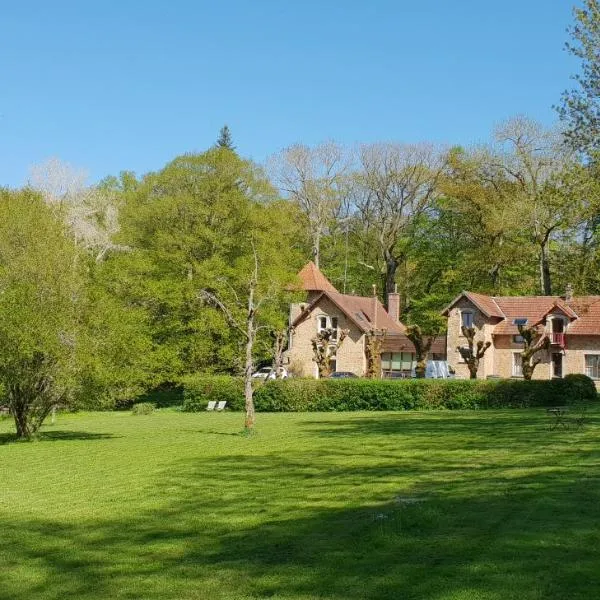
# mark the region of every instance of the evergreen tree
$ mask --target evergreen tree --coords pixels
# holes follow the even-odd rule
[[[225,124],[220,130],[218,140],[217,138],[216,146],[219,148],[225,148],[234,152],[236,148],[233,144],[231,133],[229,127]]]

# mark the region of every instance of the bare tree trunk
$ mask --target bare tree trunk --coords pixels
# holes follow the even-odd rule
[[[540,271],[540,281],[542,294],[548,296],[552,294],[551,276],[550,271],[548,248],[548,241],[546,238],[540,245],[539,265]]]
[[[386,270],[384,276],[384,305],[387,311],[389,310],[388,295],[395,292],[395,278],[397,269],[399,265],[399,261],[390,254],[386,252],[385,263],[386,261]]]
[[[252,378],[253,362],[253,347],[255,334],[254,321],[255,310],[254,303],[254,280],[250,286],[248,302],[247,327],[246,333],[247,337],[246,345],[245,366],[245,384],[244,388],[245,400],[245,409],[246,413],[245,420],[245,428],[248,432],[253,429],[255,422],[255,410],[253,398]]]

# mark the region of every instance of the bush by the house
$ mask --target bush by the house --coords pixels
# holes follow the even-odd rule
[[[266,412],[335,411],[382,410],[519,408],[563,405],[598,399],[593,381],[584,375],[571,375],[562,379],[529,381],[518,379],[484,380],[462,380],[418,379],[394,381],[359,379],[334,380],[330,379],[297,379],[275,380],[260,385],[255,391],[254,397],[256,410]],[[184,411],[204,411],[209,400],[226,400],[231,410],[241,410],[244,404],[243,393],[243,381],[239,378],[220,376],[195,376],[184,379]]]
[[[182,380],[183,392],[183,410],[187,412],[197,412],[206,410],[208,401],[226,401],[228,409],[235,410],[242,410],[244,406],[244,388],[243,379],[229,376],[207,376],[193,375],[187,377]]]

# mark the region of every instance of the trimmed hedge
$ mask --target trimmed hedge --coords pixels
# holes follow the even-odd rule
[[[254,397],[256,410],[266,412],[404,410],[518,408],[562,405],[597,399],[597,393],[593,381],[584,375],[570,375],[563,379],[526,381],[518,379],[474,380],[415,379],[394,381],[358,379],[337,380],[333,379],[291,379],[270,381],[256,389]],[[226,400],[230,409],[243,410],[243,383],[241,379],[228,377],[193,377],[184,382],[184,410],[191,411],[205,410],[208,400]]]
[[[202,376],[192,375],[184,378],[181,382],[183,389],[183,403],[182,410],[188,412],[197,412],[206,410],[207,403],[210,401],[227,401],[227,409],[236,410],[242,410],[244,407],[244,384],[242,378],[227,376]]]

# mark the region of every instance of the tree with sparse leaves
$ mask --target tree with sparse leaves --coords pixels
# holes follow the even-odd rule
[[[425,336],[420,326],[418,325],[411,325],[407,327],[406,335],[415,348],[415,355],[416,361],[415,374],[417,378],[425,378],[427,361],[427,357],[436,336]]]
[[[470,327],[462,326],[461,330],[463,335],[467,341],[467,347],[458,347],[457,349],[463,359],[466,363],[470,374],[470,379],[476,379],[481,359],[483,358],[487,350],[491,345],[490,341],[485,342],[482,340],[478,340],[475,344],[475,339],[476,331],[474,327]]]
[[[536,366],[540,363],[542,358],[540,353],[550,347],[550,339],[544,332],[540,332],[537,327],[533,326],[518,325],[518,330],[523,339],[523,350],[521,354],[522,364],[522,372],[524,379],[531,380]]]
[[[313,361],[317,364],[319,376],[321,378],[330,376],[332,372],[331,363],[335,358],[337,353],[345,338],[349,334],[348,330],[340,330],[338,336],[338,330],[331,328],[327,328],[318,332],[316,336],[311,339],[311,343],[313,351]]]
[[[365,374],[367,378],[376,379],[381,377],[381,355],[384,342],[388,331],[385,329],[372,329],[367,332],[365,342],[365,351],[367,366]]]

